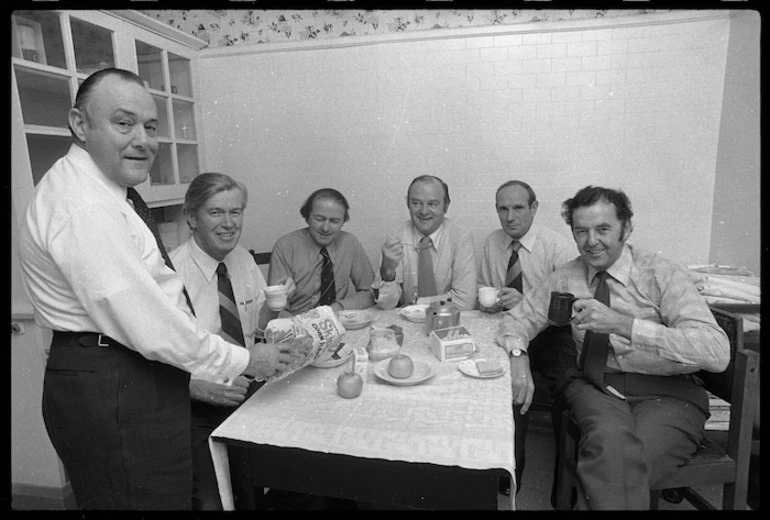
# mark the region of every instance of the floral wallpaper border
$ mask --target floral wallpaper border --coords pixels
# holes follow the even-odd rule
[[[140,12],[205,41],[213,48],[249,44],[283,43],[291,41],[314,40],[469,27],[533,23],[548,21],[574,20],[655,13],[662,10],[419,10],[248,10],[244,9],[212,10],[144,10]]]

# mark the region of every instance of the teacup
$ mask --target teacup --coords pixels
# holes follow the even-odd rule
[[[274,285],[265,287],[264,291],[266,299],[266,302],[269,308],[274,311],[279,311],[284,309],[287,304],[287,291],[285,285]]]
[[[496,304],[497,300],[497,296],[498,290],[494,287],[480,287],[478,290],[478,297],[480,305],[488,308],[492,307]]]
[[[565,325],[569,323],[572,317],[572,312],[573,304],[576,299],[572,293],[552,291],[551,296],[548,314],[549,319],[556,324],[561,325]]]

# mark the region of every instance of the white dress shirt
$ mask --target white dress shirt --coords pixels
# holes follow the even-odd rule
[[[189,312],[182,290],[182,277],[166,266],[152,233],[128,202],[126,188],[117,184],[101,172],[87,151],[74,144],[67,155],[57,161],[38,184],[21,223],[19,251],[25,286],[33,304],[36,322],[42,326],[61,331],[87,331],[104,333],[149,359],[163,362],[207,379],[232,380],[244,371],[249,361],[249,351],[206,331]]]
[[[559,266],[577,257],[578,253],[576,245],[564,236],[552,230],[533,224],[525,235],[520,239],[521,246],[518,253],[522,271],[522,287],[524,294],[547,277]],[[487,238],[485,242],[478,285],[495,287],[499,289],[505,287],[508,264],[511,254],[511,244],[514,240],[502,229],[496,229]]]
[[[434,274],[438,295],[420,300],[427,302],[450,299],[462,310],[470,310],[474,308],[476,300],[476,269],[473,238],[469,232],[455,225],[449,218],[445,217],[441,225],[430,237],[433,244],[431,249]],[[419,256],[418,245],[422,235],[409,219],[398,228],[390,232],[387,239],[398,238],[404,246],[404,256],[396,268],[396,284],[400,291],[400,304],[407,305],[413,303],[417,293]],[[380,269],[378,269],[375,284],[382,284]]]
[[[193,304],[200,325],[213,333],[220,335],[221,329],[217,268],[220,262],[209,255],[199,247],[192,235],[187,241],[169,254],[177,271],[181,274]],[[246,345],[250,346],[254,344],[259,312],[265,300],[264,289],[266,283],[261,271],[248,251],[241,246],[237,246],[221,261],[226,265],[232,287]]]

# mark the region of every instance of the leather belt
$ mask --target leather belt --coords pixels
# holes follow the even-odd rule
[[[57,331],[53,330],[54,340],[64,345],[69,344],[71,345],[76,342],[81,346],[87,348],[117,346],[122,346],[122,344],[103,333],[89,332]]]

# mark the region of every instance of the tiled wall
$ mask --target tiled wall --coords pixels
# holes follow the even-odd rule
[[[531,183],[541,200],[537,220],[568,235],[569,231],[559,216],[561,202],[589,183],[621,188],[630,196],[637,216],[631,242],[683,263],[708,263],[716,155],[730,20],[720,13],[691,20],[678,13],[645,17],[645,24],[624,23],[622,18],[511,28],[507,33],[470,29],[440,39],[402,40],[386,37],[358,46],[303,44],[285,44],[265,52],[265,44],[228,53],[221,49],[203,50],[200,66],[206,169],[230,174],[246,182],[251,194],[242,245],[268,251],[279,236],[304,225],[298,210],[306,196],[317,187],[336,187],[349,198],[352,219],[344,228],[358,236],[377,268],[380,244],[387,231],[407,216],[405,190],[412,177],[425,173],[441,176],[449,185],[452,202],[448,213],[473,231],[479,255],[486,235],[498,226],[493,196],[498,184],[516,177]]]

